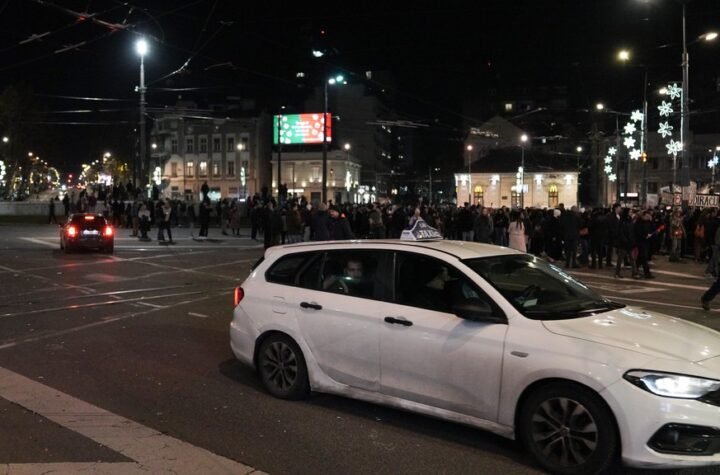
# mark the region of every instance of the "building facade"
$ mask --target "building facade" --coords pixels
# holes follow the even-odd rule
[[[289,196],[305,197],[307,201],[316,205],[320,203],[322,194],[322,152],[283,152],[281,156],[281,183],[287,186]],[[369,200],[370,187],[360,187],[360,181],[362,166],[359,159],[353,155],[351,149],[346,151],[332,150],[327,152],[327,168],[328,172],[327,189],[328,199],[336,203],[358,203]],[[277,153],[272,160],[272,188],[277,189]]]
[[[157,115],[151,134],[151,169],[155,171],[152,179],[159,187],[163,196],[175,199],[191,199],[196,201],[202,199],[201,188],[206,182],[210,190],[209,197],[213,201],[222,198],[237,198],[243,200],[247,197],[261,192],[262,187],[269,185],[269,161],[271,152],[269,139],[263,140],[265,135],[269,136],[270,119],[261,117],[240,118],[220,117],[217,110],[199,110],[194,103],[179,103],[171,110]]]

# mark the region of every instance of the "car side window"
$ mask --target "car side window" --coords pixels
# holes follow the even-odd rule
[[[395,269],[395,300],[398,304],[422,308],[439,312],[452,313],[455,306],[475,300],[479,300],[488,304],[494,312],[503,313],[492,299],[460,271],[452,265],[437,259],[416,254],[400,252],[396,254]]]
[[[387,260],[392,256],[389,252],[365,250],[340,250],[327,252],[323,263],[321,275],[321,290],[334,293],[338,293],[356,297],[382,300],[389,294],[390,286],[383,284],[387,280],[378,277],[383,273],[379,270],[385,268]]]
[[[302,286],[300,277],[305,274],[305,270],[311,265],[314,260],[319,262],[320,252],[312,252],[310,253],[296,253],[286,255],[280,258],[267,270],[265,275],[266,281],[272,283],[296,286]],[[312,286],[311,282],[304,281],[304,284]]]

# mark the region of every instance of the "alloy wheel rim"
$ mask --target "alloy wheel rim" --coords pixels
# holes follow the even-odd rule
[[[286,391],[290,389],[295,383],[297,379],[298,368],[298,364],[296,356],[293,350],[286,344],[282,342],[274,342],[265,349],[263,367],[268,381],[279,390]]]
[[[547,460],[558,465],[566,467],[582,465],[590,458],[597,448],[599,437],[599,431],[595,420],[590,412],[580,403],[572,399],[558,397],[546,400],[538,406],[532,417],[532,441]]]

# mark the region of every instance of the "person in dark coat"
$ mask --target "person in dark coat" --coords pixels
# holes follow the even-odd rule
[[[560,260],[562,257],[562,228],[559,219],[561,215],[561,211],[558,209],[548,211],[548,216],[543,227],[543,234],[545,238],[545,253],[554,261]]]
[[[635,244],[635,237],[633,229],[633,223],[628,209],[624,209],[618,226],[618,230],[615,239],[614,244],[617,251],[617,258],[615,276],[617,278],[624,278],[621,271],[623,262],[629,255]],[[633,270],[633,275],[637,275],[635,261],[631,259]]]
[[[561,214],[560,221],[564,243],[565,265],[567,268],[571,267],[575,268],[579,267],[577,263],[577,249],[580,235],[579,234],[582,222],[576,206],[572,206],[570,210]]]
[[[589,226],[590,240],[590,247],[591,263],[590,268],[594,269],[596,268],[603,269],[603,260],[605,256],[605,250],[608,240],[608,219],[603,209],[595,209],[591,217]]]
[[[492,244],[493,228],[493,222],[490,216],[490,208],[482,208],[482,211],[475,217],[474,224],[474,238],[475,242]]]
[[[204,237],[208,237],[209,221],[210,223],[211,204],[209,198],[203,198],[199,208],[199,215],[200,229],[199,236]]]
[[[331,206],[329,209],[329,214],[330,218],[329,223],[329,234],[331,240],[349,240],[354,238],[349,222],[345,216],[341,214],[339,209],[335,206]]]
[[[318,207],[317,211],[311,216],[311,241],[326,241],[331,239],[329,231],[329,223],[330,217],[327,211],[327,205],[321,203]]]
[[[618,203],[612,206],[612,210],[607,219],[608,230],[606,250],[606,265],[611,268],[612,262],[613,249],[617,240],[621,218],[621,207]]]
[[[634,225],[635,237],[635,243],[638,249],[637,262],[637,270],[641,267],[643,268],[645,278],[650,279],[654,278],[650,271],[649,262],[650,245],[655,231],[652,221],[652,216],[650,211],[644,211]]]

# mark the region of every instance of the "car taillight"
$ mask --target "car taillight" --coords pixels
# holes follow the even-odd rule
[[[73,226],[71,226],[67,228],[67,234],[69,237],[73,237],[77,235],[77,228]]]
[[[236,287],[234,291],[234,307],[238,305],[244,297],[244,290],[240,287]]]
[[[104,231],[104,235],[107,237],[109,237],[113,235],[113,230],[111,226],[106,226]]]

